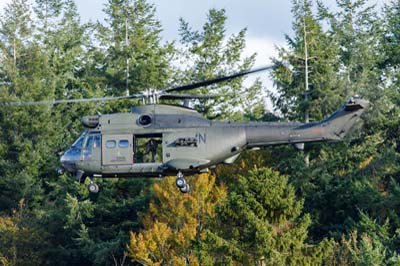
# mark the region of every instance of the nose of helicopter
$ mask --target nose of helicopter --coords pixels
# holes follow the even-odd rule
[[[62,171],[59,170],[60,174],[61,173],[64,171],[71,172],[76,172],[77,168],[76,167],[76,162],[79,160],[80,156],[80,149],[77,149],[71,148],[69,149],[61,155],[60,160],[61,168],[64,170]]]

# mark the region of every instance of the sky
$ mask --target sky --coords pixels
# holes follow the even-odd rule
[[[271,62],[270,58],[277,55],[276,47],[280,47],[285,46],[285,34],[291,34],[292,21],[291,6],[291,0],[180,0],[147,0],[156,6],[156,16],[161,22],[163,28],[162,37],[165,41],[179,40],[178,30],[179,26],[179,18],[186,20],[193,29],[200,30],[206,19],[207,13],[211,8],[222,9],[226,10],[227,19],[226,30],[227,36],[239,32],[242,28],[247,28],[246,45],[244,52],[244,56],[249,56],[257,52],[255,67],[263,66],[267,65]],[[75,0],[83,22],[94,21],[98,20],[102,21],[104,17],[103,9],[108,0]],[[389,3],[392,0],[368,0],[368,4],[376,4],[380,10],[385,3]],[[321,0],[327,7],[334,10],[336,0]],[[269,89],[272,89],[272,81],[263,78],[264,85]],[[0,0],[0,11],[8,3],[12,0]],[[247,81],[251,82],[252,78]]]

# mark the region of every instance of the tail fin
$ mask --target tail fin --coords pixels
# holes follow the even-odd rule
[[[370,106],[369,102],[358,97],[354,97],[349,100],[344,106],[326,119],[320,122],[320,125],[327,128],[326,132],[328,135],[328,139],[335,140],[339,140],[346,136],[348,132],[349,132],[360,117],[363,112]]]

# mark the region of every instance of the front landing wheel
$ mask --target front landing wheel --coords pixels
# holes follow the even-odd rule
[[[88,186],[88,189],[90,193],[97,193],[99,192],[99,188],[97,184],[92,181]]]

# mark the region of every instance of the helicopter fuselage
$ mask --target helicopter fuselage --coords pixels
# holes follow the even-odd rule
[[[330,141],[336,141],[342,139],[348,132],[362,113],[369,105],[368,101],[357,98],[349,101],[342,108],[326,119],[319,122],[308,123],[276,122],[257,122],[241,123],[212,121],[205,118],[195,111],[191,109],[175,106],[157,104],[133,107],[131,113],[121,113],[106,115],[88,116],[83,118],[82,122],[86,130],[71,147],[63,155],[60,161],[65,171],[74,172],[79,180],[83,177],[159,177],[180,172],[191,174],[206,171],[220,163],[233,163],[243,150],[274,145],[293,144],[300,149],[305,142]]]

